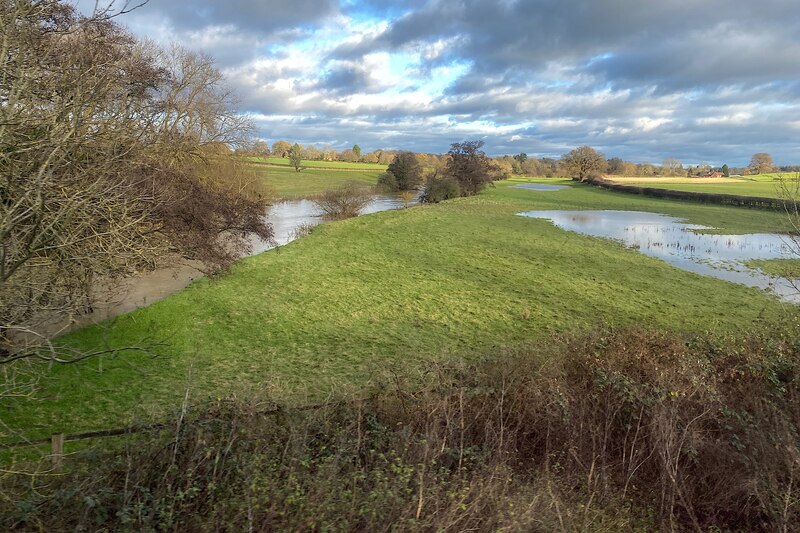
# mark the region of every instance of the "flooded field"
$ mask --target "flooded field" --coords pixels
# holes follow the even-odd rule
[[[538,191],[556,191],[570,188],[569,186],[563,185],[557,185],[534,183],[529,183],[527,184],[522,184],[513,186],[510,188],[520,189],[524,189]]]
[[[522,216],[549,220],[559,228],[591,236],[614,239],[644,254],[661,259],[682,269],[728,281],[772,291],[782,299],[795,302],[800,301],[796,290],[797,281],[770,276],[757,269],[747,268],[745,262],[758,259],[779,259],[792,257],[787,235],[774,234],[721,235],[697,232],[712,229],[704,226],[688,224],[677,218],[656,213],[629,211],[555,211],[532,211],[519,214]]]
[[[111,287],[99,286],[93,296],[93,312],[75,321],[75,326],[82,326],[104,320],[145,306],[162,299],[186,287],[195,279],[203,276],[198,262],[177,261],[169,266],[122,280]],[[321,212],[311,200],[304,199],[278,203],[270,207],[266,217],[273,228],[274,238],[272,242],[253,241],[252,255],[287,244],[303,234],[302,229],[323,223]],[[376,195],[361,212],[362,215],[383,211],[404,208],[404,201],[399,197],[387,195]],[[415,199],[410,204],[415,204],[419,201]]]
[[[271,206],[266,218],[272,226],[274,234],[274,243],[265,243],[258,241],[253,243],[253,254],[257,254],[275,247],[284,245],[296,239],[299,231],[304,227],[310,227],[323,223],[322,212],[313,201],[306,199],[276,203]],[[375,195],[362,211],[361,215],[403,208],[405,204],[400,197],[388,195]],[[419,203],[416,197],[409,205]]]

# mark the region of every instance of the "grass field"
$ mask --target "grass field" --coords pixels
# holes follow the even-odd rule
[[[165,341],[157,358],[132,353],[73,366],[54,367],[43,382],[37,402],[20,401],[3,407],[3,423],[32,437],[123,425],[137,419],[149,419],[177,410],[188,388],[191,401],[236,395],[268,386],[300,402],[323,396],[333,388],[359,390],[377,368],[395,367],[423,371],[432,359],[493,354],[563,332],[591,328],[600,324],[653,326],[681,331],[742,331],[761,321],[773,322],[795,310],[758,291],[685,272],[612,242],[564,232],[546,221],[515,216],[519,212],[540,209],[627,209],[666,213],[734,233],[784,230],[784,217],[776,213],[637,197],[577,184],[567,190],[546,193],[512,188],[513,179],[476,197],[382,213],[318,226],[311,235],[284,247],[238,262],[230,274],[215,280],[200,280],[174,296],[111,322],[71,334],[63,341],[81,348],[132,346],[146,336]]]
[[[279,199],[292,199],[309,197],[328,189],[336,188],[350,182],[362,184],[366,187],[375,185],[381,172],[376,170],[354,170],[345,172],[320,169],[308,168],[298,173],[293,168],[261,165],[250,165],[249,167],[264,181],[271,195]]]
[[[798,173],[794,172],[780,172],[778,173],[769,173],[753,175],[741,176],[737,177],[737,179],[741,179],[749,181],[762,182],[774,182],[784,180],[789,180],[798,178]]]
[[[301,166],[311,168],[321,168],[347,170],[373,170],[386,171],[387,165],[354,162],[332,161],[323,161],[303,160]],[[292,166],[288,158],[266,157],[247,157],[246,160],[258,163],[258,162],[277,165]]]
[[[779,198],[784,196],[784,189],[794,195],[798,190],[798,185],[793,180],[794,176],[786,175],[771,174],[769,175],[748,176],[739,178],[719,179],[712,183],[704,182],[702,178],[628,178],[620,179],[610,176],[609,180],[625,185],[632,185],[655,188],[704,193],[728,194],[745,196]],[[789,178],[785,180],[781,178]]]
[[[750,261],[746,264],[752,268],[759,268],[768,275],[782,277],[788,279],[800,279],[800,259],[775,259],[773,260],[758,260]]]

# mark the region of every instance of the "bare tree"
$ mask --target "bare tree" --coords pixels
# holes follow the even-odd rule
[[[767,153],[757,153],[752,156],[749,166],[750,171],[755,174],[768,173],[772,171],[774,167],[772,156]]]
[[[606,161],[604,155],[592,148],[587,146],[582,146],[571,151],[562,157],[562,164],[571,177],[584,181],[589,178],[592,174],[604,172]]]
[[[683,170],[681,161],[675,158],[665,158],[662,163],[662,170],[665,176],[676,176],[680,174]]]
[[[313,201],[316,205],[323,213],[323,217],[329,220],[339,220],[358,216],[363,208],[368,204],[371,199],[370,191],[360,183],[356,182],[351,182],[339,188],[325,191],[315,197]]]
[[[280,140],[273,143],[272,150],[272,154],[276,157],[283,158],[287,157],[291,149],[292,145],[288,142],[284,140]]]
[[[223,268],[249,246],[244,234],[253,233],[267,240],[272,234],[262,217],[265,205],[257,185],[218,147],[243,142],[250,124],[232,111],[233,98],[208,58],[175,47],[167,51],[137,41],[107,17],[80,18],[71,6],[57,0],[0,1],[0,221],[0,366],[33,357],[56,361],[79,360],[85,355],[55,350],[45,324],[90,310],[89,289],[97,278],[110,279],[153,267],[158,257],[170,252],[204,261],[213,270]]]
[[[310,144],[304,148],[301,153],[302,158],[306,160],[318,160],[322,158],[322,152],[316,145]]]

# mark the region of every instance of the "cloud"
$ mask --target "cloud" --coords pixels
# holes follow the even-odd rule
[[[800,6],[796,0],[670,0],[530,0],[412,0],[401,3],[384,0],[302,0],[286,3],[247,0],[178,2],[170,0],[152,0],[147,5],[120,19],[137,34],[165,42],[171,39],[214,56],[232,84],[241,94],[246,111],[257,117],[261,136],[346,146],[357,142],[366,150],[381,147],[443,152],[455,141],[473,138],[486,140],[486,151],[494,154],[518,152],[555,157],[575,146],[589,144],[612,156],[657,162],[668,156],[687,161],[745,164],[754,151],[770,151],[779,163],[800,162],[800,142],[793,140],[800,120]]]

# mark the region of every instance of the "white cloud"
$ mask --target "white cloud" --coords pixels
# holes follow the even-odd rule
[[[308,143],[357,138],[363,149],[390,147],[445,152],[450,143],[471,136],[486,139],[489,154],[510,150],[558,156],[558,151],[585,144],[634,160],[669,157],[745,164],[757,145],[785,163],[800,157],[800,143],[784,133],[797,130],[800,116],[800,3],[783,0],[719,0],[654,3],[626,1],[620,12],[620,0],[595,0],[577,13],[569,2],[538,3],[473,0],[467,10],[458,0],[419,0],[399,8],[381,1],[366,6],[363,0],[297,0],[288,4],[250,0],[230,0],[223,9],[217,0],[197,0],[191,4],[169,0],[152,0],[148,5],[120,19],[136,33],[164,43],[173,40],[216,57],[232,85],[240,91],[246,110],[256,116],[262,138],[288,138]],[[378,18],[389,7],[396,18]]]

